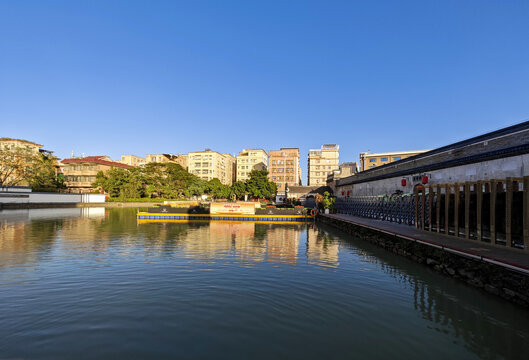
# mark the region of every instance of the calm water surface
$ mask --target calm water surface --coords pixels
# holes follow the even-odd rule
[[[426,268],[330,228],[312,224],[198,223],[137,223],[134,209],[99,209],[8,210],[0,213],[0,359],[106,359],[129,358],[315,359],[471,359],[484,358],[529,359],[529,312],[433,272]]]

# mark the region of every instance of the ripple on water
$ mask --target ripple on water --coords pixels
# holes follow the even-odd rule
[[[0,252],[0,353],[6,358],[101,358],[120,357],[135,358],[177,357],[200,358],[364,358],[375,359],[398,358],[528,358],[529,320],[527,312],[432,272],[428,269],[332,229],[310,225],[277,225],[245,223],[136,224],[135,211],[112,209],[103,217],[93,218],[71,217],[29,221],[3,220]]]

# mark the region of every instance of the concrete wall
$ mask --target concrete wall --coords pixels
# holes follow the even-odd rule
[[[346,195],[349,190],[351,196],[367,196],[388,194],[392,194],[399,190],[405,193],[412,193],[415,185],[420,184],[422,176],[428,176],[428,185],[443,184],[450,184],[460,182],[497,179],[505,179],[508,177],[521,177],[529,175],[529,154],[515,156],[492,160],[471,164],[436,170],[424,173],[417,173],[404,176],[400,176],[374,181],[340,186],[338,184],[335,194],[338,197],[343,197],[342,192]],[[401,183],[401,179],[406,179],[407,185],[402,187]]]
[[[0,187],[0,192],[32,192],[32,188],[31,187],[23,186],[12,186],[10,187]]]
[[[105,196],[101,194],[70,194],[48,193],[18,192],[4,192],[0,194],[0,203],[18,203],[23,204],[28,203],[32,204],[47,203],[75,204],[80,203],[105,203]]]

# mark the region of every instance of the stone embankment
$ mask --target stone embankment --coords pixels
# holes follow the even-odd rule
[[[484,261],[478,257],[473,257],[463,252],[448,251],[442,247],[410,240],[385,231],[381,231],[326,216],[318,216],[317,221],[335,227],[352,235],[356,238],[367,241],[394,253],[408,258],[429,267],[435,271],[465,282],[484,291],[525,307],[529,307],[529,272],[517,271],[514,265],[509,268],[509,264],[499,261],[495,265],[492,260]]]

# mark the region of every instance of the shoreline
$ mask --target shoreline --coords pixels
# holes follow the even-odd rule
[[[59,208],[86,208],[93,207],[116,208],[150,207],[156,205],[163,205],[163,202],[107,202],[103,203],[0,203],[0,210],[27,209]]]

